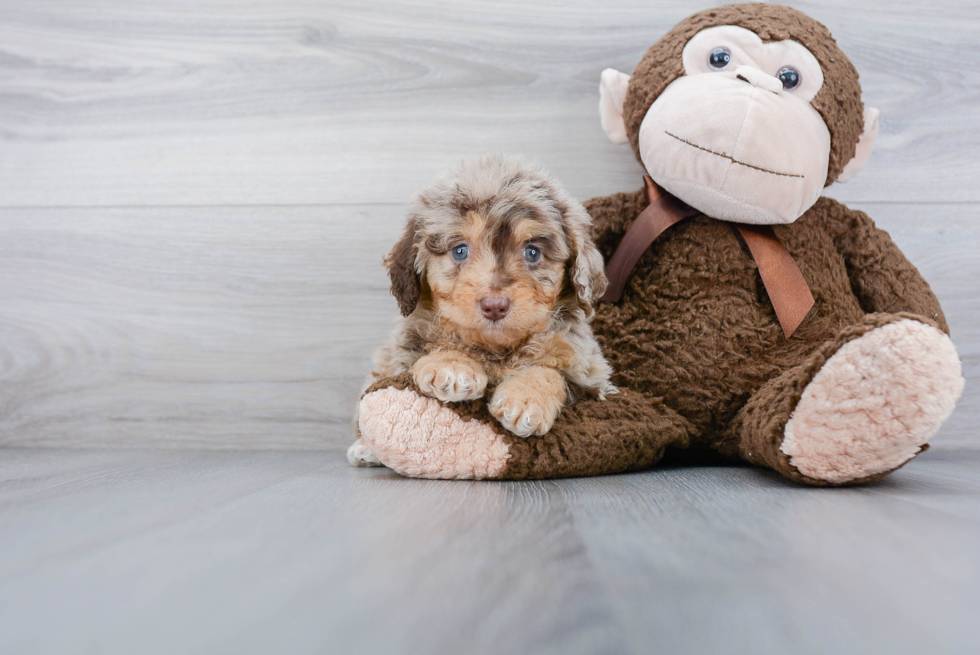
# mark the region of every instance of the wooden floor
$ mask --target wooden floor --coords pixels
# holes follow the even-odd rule
[[[848,489],[811,489],[787,483],[770,472],[748,468],[673,468],[603,478],[513,483],[404,480],[386,469],[356,470],[346,466],[339,452],[271,452],[9,449],[0,460],[0,653],[17,653],[632,653],[975,653],[980,639],[980,449],[931,451],[880,484]]]
[[[629,476],[516,484],[448,483],[400,479],[386,470],[351,470],[343,459],[353,409],[373,350],[385,339],[397,311],[379,260],[403,227],[405,201],[432,177],[465,156],[492,150],[524,153],[546,165],[579,198],[639,188],[641,171],[628,147],[609,144],[598,125],[597,86],[602,68],[631,71],[644,50],[678,20],[717,1],[614,1],[153,0],[0,0],[0,653],[292,652],[339,653],[739,653],[974,653],[980,640],[980,115],[980,8],[974,0],[885,3],[875,0],[788,2],[826,23],[860,71],[866,101],[883,112],[876,150],[859,176],[826,192],[872,215],[929,279],[945,308],[968,380],[964,398],[929,452],[886,481],[862,489],[807,490],[748,468],[662,469]]]

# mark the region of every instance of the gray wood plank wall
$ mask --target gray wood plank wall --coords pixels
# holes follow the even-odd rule
[[[311,2],[296,0],[163,0],[138,4],[109,0],[0,0],[0,445],[335,449],[347,443],[351,413],[373,349],[385,338],[396,312],[379,259],[401,228],[403,204],[415,190],[462,157],[489,150],[526,153],[553,170],[578,198],[637,188],[641,172],[627,147],[609,144],[598,126],[597,79],[607,65],[629,72],[647,46],[682,17],[716,2]],[[980,406],[980,183],[980,9],[975,2],[906,2],[788,2],[826,23],[861,72],[866,102],[882,110],[881,133],[869,164],[856,179],[827,193],[872,214],[930,279],[945,307],[969,378],[965,398],[935,443],[980,442],[976,427]]]

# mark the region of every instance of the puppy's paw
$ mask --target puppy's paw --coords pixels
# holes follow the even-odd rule
[[[356,442],[349,447],[347,451],[347,457],[350,464],[356,467],[377,467],[384,466],[382,462],[373,454],[362,438],[358,438]]]
[[[490,412],[500,423],[506,429],[519,437],[527,437],[533,435],[544,435],[551,429],[565,400],[564,382],[556,372],[552,371],[553,376],[532,375],[516,375],[506,379],[498,385],[489,405]],[[557,376],[559,380],[550,379]]]
[[[487,387],[488,378],[481,365],[466,355],[460,353],[439,351],[420,358],[414,365],[412,370],[415,381],[422,393],[444,402],[457,402],[477,399],[483,396]]]

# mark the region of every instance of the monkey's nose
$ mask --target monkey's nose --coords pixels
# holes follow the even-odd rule
[[[769,75],[754,67],[745,65],[742,65],[735,68],[736,78],[757,87],[774,93],[778,93],[783,90],[783,86],[780,80],[773,75]]]
[[[511,301],[503,296],[487,296],[480,300],[480,306],[482,313],[487,319],[495,322],[500,320],[505,317],[509,310],[511,305]]]

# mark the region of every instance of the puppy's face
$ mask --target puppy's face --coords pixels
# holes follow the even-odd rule
[[[418,195],[412,203],[406,233],[386,257],[393,292],[404,315],[408,316],[419,306],[434,312],[465,340],[474,345],[497,349],[516,345],[523,339],[546,328],[557,314],[578,309],[591,316],[593,299],[603,294],[606,284],[602,258],[590,239],[591,220],[582,205],[570,198],[552,177],[518,159],[492,155],[465,162]]]
[[[559,223],[518,208],[509,214],[501,215],[473,210],[466,213],[442,234],[429,235],[424,245],[427,250],[425,278],[431,291],[431,306],[437,314],[450,323],[465,340],[477,346],[500,347],[510,346],[547,327],[563,290],[570,249]]]

